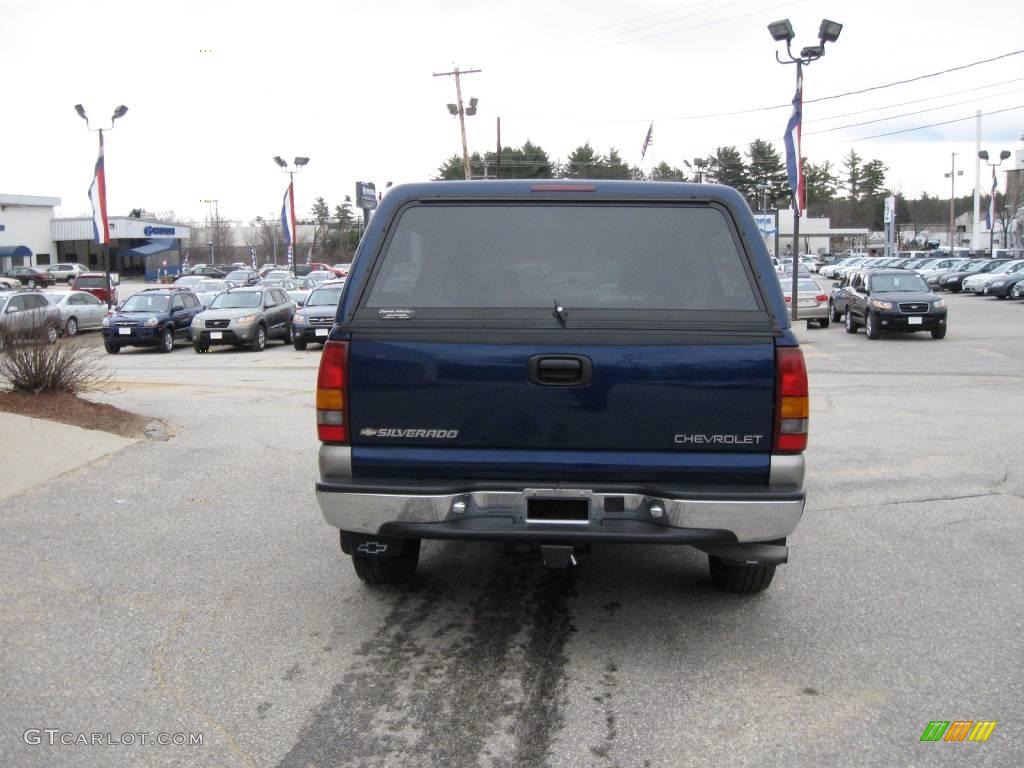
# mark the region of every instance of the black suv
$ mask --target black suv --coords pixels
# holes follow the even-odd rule
[[[123,346],[151,346],[165,353],[172,352],[175,340],[189,338],[192,318],[204,309],[201,302],[190,290],[179,287],[146,289],[129,297],[118,309],[102,321],[102,333],[106,350],[109,354],[117,354]]]
[[[933,338],[940,339],[945,337],[947,329],[947,311],[945,301],[930,290],[924,278],[911,270],[884,269],[857,273],[847,289],[846,331],[855,335],[859,326],[864,325],[868,339],[878,339],[884,331],[909,332],[930,331]]]

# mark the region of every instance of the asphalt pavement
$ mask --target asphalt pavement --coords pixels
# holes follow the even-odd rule
[[[135,443],[96,464],[3,500],[0,523],[0,765],[23,766],[585,766],[1018,766],[1024,754],[1024,477],[1020,472],[1024,393],[1024,303],[951,295],[949,335],[939,342],[924,334],[871,341],[843,330],[798,328],[809,367],[812,392],[807,509],[771,589],[757,596],[726,595],[711,589],[703,556],[693,550],[651,546],[594,546],[571,577],[542,570],[537,553],[495,545],[426,542],[416,583],[404,588],[372,588],[359,582],[315,504],[316,449],[313,392],[318,354],[271,343],[263,354],[222,348],[201,356],[182,343],[171,355],[132,349],[110,358],[117,386],[97,399],[167,421],[167,437]],[[932,720],[994,720],[998,723],[987,743],[921,743],[921,734]],[[60,744],[60,733],[124,742],[124,734],[202,734],[202,745]]]

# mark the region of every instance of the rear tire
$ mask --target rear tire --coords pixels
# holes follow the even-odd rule
[[[37,284],[35,280],[30,278],[27,282],[27,287],[30,288],[36,288]]]
[[[845,329],[848,334],[857,334],[857,325],[853,318],[852,314],[848,308],[845,317]]]
[[[877,318],[872,312],[867,315],[865,329],[867,338],[871,340],[876,340],[880,338],[882,333],[881,327]]]
[[[104,344],[105,349],[108,354],[118,354],[121,348],[120,345],[106,342]]]
[[[776,568],[773,564],[756,563],[752,564],[724,559],[709,555],[709,569],[712,582],[715,587],[722,591],[739,594],[753,594],[767,589],[773,579]]]
[[[296,351],[305,351],[307,347],[307,343],[304,339],[294,338],[292,342],[293,346]]]
[[[940,327],[931,330],[931,335],[933,339],[942,339],[946,337],[947,327],[944,325]]]
[[[822,319],[818,321],[819,327],[824,328],[828,328],[830,325],[830,319],[826,318],[827,319]]]
[[[378,555],[362,555],[354,552],[351,556],[354,568],[358,577],[367,584],[396,584],[408,582],[413,576],[418,564],[420,548],[420,540],[405,540],[402,553],[394,557],[389,557]]]
[[[55,344],[58,340],[60,332],[57,326],[52,325],[47,328],[46,333],[46,338],[47,344],[51,345]]]
[[[830,299],[829,306],[829,314],[832,321],[838,322],[842,320],[842,314],[838,312],[834,305]]]
[[[287,326],[285,335],[283,339],[284,344],[288,345],[292,344],[293,340],[291,324],[290,325],[290,321]]]

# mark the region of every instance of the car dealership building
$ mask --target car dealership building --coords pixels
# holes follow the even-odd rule
[[[187,226],[132,217],[113,217],[109,219],[111,241],[105,245],[95,243],[92,218],[56,218],[54,209],[61,204],[60,198],[20,195],[0,194],[0,273],[16,266],[37,266],[45,269],[49,265],[66,262],[80,263],[97,271],[109,270],[123,276],[155,280],[164,274],[178,274],[184,254],[183,243],[187,241],[191,232]]]

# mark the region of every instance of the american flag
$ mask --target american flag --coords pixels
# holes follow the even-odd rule
[[[793,99],[793,110],[783,137],[786,151],[786,162],[788,182],[792,191],[794,208],[798,216],[802,215],[806,201],[806,193],[801,158],[802,98],[802,65],[797,62],[797,87]]]
[[[992,169],[992,181],[990,203],[987,211],[986,212],[986,228],[991,230],[994,226],[995,218],[995,210],[997,187],[997,178],[995,168],[994,166]]]
[[[645,156],[647,149],[652,145],[653,141],[653,120],[650,124],[643,143],[641,156],[641,160],[643,160]]]

